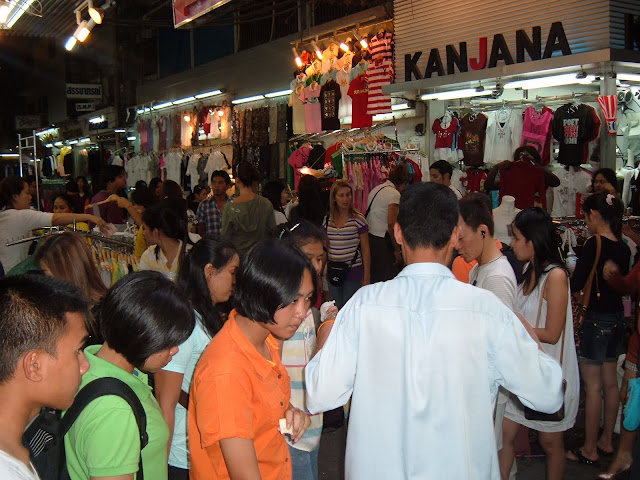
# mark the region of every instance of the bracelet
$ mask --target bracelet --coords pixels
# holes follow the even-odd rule
[[[330,323],[332,324],[335,323],[335,320],[331,319],[330,320],[326,320],[322,323],[321,324],[318,328],[316,334],[319,333],[322,327]]]

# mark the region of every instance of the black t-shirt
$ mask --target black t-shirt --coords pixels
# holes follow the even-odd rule
[[[320,96],[322,130],[336,130],[340,129],[340,124],[338,116],[339,102],[341,95],[340,87],[335,81],[328,81],[321,89]]]
[[[614,290],[603,278],[603,268],[606,261],[611,260],[617,264],[622,275],[626,275],[629,271],[630,253],[629,247],[622,241],[613,241],[601,236],[602,243],[601,252],[597,265],[596,276],[592,284],[590,301],[588,311],[603,313],[615,313],[623,310],[621,295]],[[578,292],[584,287],[594,263],[597,245],[595,236],[591,236],[585,243],[571,279],[571,292]],[[600,293],[599,299],[596,292]]]

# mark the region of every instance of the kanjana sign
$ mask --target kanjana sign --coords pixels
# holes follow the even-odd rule
[[[460,42],[457,50],[453,44],[446,45],[446,71],[442,59],[440,50],[436,48],[431,49],[424,73],[420,71],[418,64],[423,52],[405,55],[405,81],[416,79],[430,78],[435,72],[440,76],[455,74],[456,68],[460,72],[466,72],[470,70],[479,70],[496,67],[499,60],[508,65],[525,62],[525,51],[532,60],[551,58],[555,51],[559,51],[563,55],[571,55],[571,50],[561,22],[555,22],[551,25],[543,51],[542,44],[541,26],[533,26],[531,38],[524,29],[516,31],[515,36],[516,54],[515,61],[503,34],[494,34],[489,55],[488,46],[488,37],[480,37],[478,41],[478,57],[467,57],[467,42]]]

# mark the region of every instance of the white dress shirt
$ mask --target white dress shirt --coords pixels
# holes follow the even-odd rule
[[[499,480],[499,472],[492,416],[499,384],[519,396],[523,404],[544,412],[556,412],[562,403],[562,372],[557,362],[539,350],[517,317],[490,292],[457,281],[446,267],[435,262],[408,265],[395,279],[361,288],[339,313],[326,344],[306,367],[307,407],[311,413],[329,410],[345,404],[352,394],[345,467],[347,480],[396,479],[458,479]]]

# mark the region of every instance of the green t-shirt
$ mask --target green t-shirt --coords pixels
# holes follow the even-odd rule
[[[138,427],[131,408],[125,400],[117,396],[103,396],[90,403],[82,412],[64,438],[68,471],[72,480],[89,480],[90,476],[97,477],[114,476],[134,473],[138,471],[140,448]],[[147,479],[167,480],[167,447],[169,431],[158,404],[148,384],[146,375],[136,370],[133,375],[109,362],[95,356],[101,345],[94,345],[86,348],[85,353],[90,365],[88,372],[83,376],[81,387],[98,378],[113,377],[121,380],[131,387],[139,398],[146,413],[149,442],[142,452],[144,475]]]

